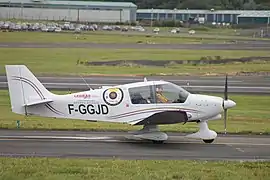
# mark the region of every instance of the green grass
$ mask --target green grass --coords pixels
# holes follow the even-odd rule
[[[146,75],[153,74],[207,74],[209,73],[218,74],[226,72],[229,73],[235,73],[244,71],[251,72],[261,72],[270,70],[270,63],[245,63],[247,64],[238,63],[222,65],[174,65],[166,67],[145,67],[141,66],[129,67],[117,66],[113,67],[107,66],[94,66],[76,65],[78,59],[83,62],[90,61],[127,60],[145,59],[148,60],[195,60],[207,56],[221,56],[221,58],[236,58],[254,56],[270,56],[270,51],[238,51],[218,50],[220,51],[212,50],[166,50],[162,51],[158,50],[142,49],[141,50],[137,49],[88,49],[64,48],[47,49],[16,48],[0,48],[0,73],[5,75],[4,65],[9,64],[25,64],[37,75],[53,74],[58,75],[69,74],[67,75],[82,74],[142,74]]]
[[[227,40],[240,39],[251,39],[251,38],[232,36],[225,36],[214,34],[198,34],[191,36],[186,33],[182,34],[167,34],[169,33],[158,35],[153,34],[150,30],[150,33],[135,33],[107,32],[90,32],[82,33],[77,40],[75,34],[69,32],[67,33],[56,33],[34,32],[0,32],[0,42],[27,42],[27,43],[31,42],[46,43],[73,42],[107,43],[138,43],[140,40],[142,44],[143,43],[170,44],[196,43],[223,43]]]
[[[140,126],[133,126],[125,124],[111,123],[89,122],[78,120],[59,119],[39,117],[29,117],[25,118],[24,116],[15,114],[11,112],[9,98],[7,90],[0,90],[0,112],[3,112],[0,117],[0,128],[11,129],[16,128],[16,120],[21,120],[21,129],[48,129],[63,130],[67,129],[76,130],[113,130],[122,131],[133,130],[141,128]],[[242,95],[230,95],[230,99],[236,101],[237,105],[236,107],[228,111],[228,119],[227,128],[228,132],[235,133],[270,133],[270,116],[269,112],[270,100],[270,96]],[[180,132],[194,132],[198,130],[198,126],[194,123],[189,123],[184,125],[180,124],[166,125],[161,126],[161,130],[165,131]],[[209,127],[219,132],[223,132],[224,125],[223,124],[223,120],[219,120],[215,121],[209,122]],[[55,92],[61,94],[66,92],[60,91],[62,92]]]
[[[127,180],[146,180],[150,179],[161,180],[177,179],[192,180],[221,180],[225,179],[236,180],[266,180],[270,175],[270,162],[221,162],[193,161],[184,160],[184,161],[170,160],[172,161],[158,160],[132,160],[128,161],[124,160],[103,160],[81,159],[70,159],[48,158],[4,158],[0,157],[0,180],[15,180],[19,179],[36,180],[63,180],[80,180],[85,179],[90,180]]]

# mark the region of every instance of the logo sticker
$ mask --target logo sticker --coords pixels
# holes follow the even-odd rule
[[[103,98],[104,100],[108,105],[115,106],[121,103],[124,97],[124,93],[123,93],[122,89],[118,88],[110,88],[106,90],[105,90],[103,94]]]
[[[89,94],[75,94],[74,97],[77,98],[90,99],[91,97],[91,95]]]

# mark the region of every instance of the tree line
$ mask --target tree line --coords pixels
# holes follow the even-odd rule
[[[140,9],[152,9],[150,8],[159,9],[175,9],[173,8],[182,9],[201,9],[228,10],[270,10],[270,0],[90,0],[93,1],[116,2],[131,2],[137,5],[139,10]],[[89,0],[82,0],[85,1],[91,1]]]

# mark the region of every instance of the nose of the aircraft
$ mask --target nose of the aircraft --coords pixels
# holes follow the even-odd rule
[[[230,100],[224,100],[224,106],[223,104],[224,109],[228,109],[233,107],[237,105],[236,104],[234,101]]]

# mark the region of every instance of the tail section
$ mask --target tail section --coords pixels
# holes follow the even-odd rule
[[[31,106],[45,103],[52,102],[52,98],[53,94],[47,90],[35,76],[29,70],[25,65],[6,65],[5,68],[6,68],[6,72],[10,97],[12,112],[20,114],[27,114],[26,106]]]

